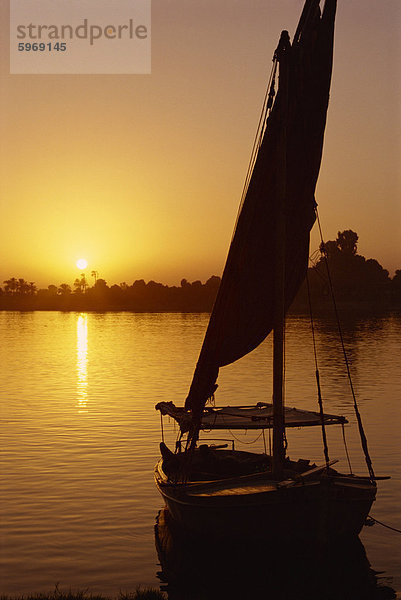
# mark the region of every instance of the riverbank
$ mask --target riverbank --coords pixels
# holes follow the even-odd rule
[[[198,314],[203,313],[210,314],[214,301],[202,302],[193,302],[189,304],[180,302],[167,304],[163,303],[153,303],[147,304],[127,303],[113,304],[90,302],[80,298],[73,297],[67,301],[58,298],[54,301],[42,303],[36,300],[24,299],[0,299],[0,312],[44,312],[49,311],[66,312],[97,312],[101,313],[112,312],[151,313],[179,313]],[[339,313],[357,313],[365,315],[384,315],[394,312],[399,313],[401,309],[401,298],[386,298],[379,300],[358,300],[340,299],[335,302]],[[333,313],[334,307],[332,299],[316,299],[312,304],[312,313],[326,315]],[[309,314],[310,310],[308,302],[300,301],[296,299],[290,308],[287,314]]]
[[[61,591],[56,584],[54,591],[42,593],[29,593],[25,595],[10,596],[6,595],[0,595],[0,600],[115,600],[109,597],[97,594],[91,594],[88,590],[68,591]],[[120,592],[120,593],[116,600],[166,600],[166,596],[158,590],[151,588],[146,588],[142,589],[138,588],[134,593]]]

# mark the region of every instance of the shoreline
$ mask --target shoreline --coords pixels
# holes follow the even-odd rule
[[[166,596],[159,589],[147,587],[142,589],[138,587],[135,592],[120,592],[118,596],[109,596],[100,594],[92,593],[88,590],[64,591],[59,590],[58,585],[56,585],[54,591],[48,592],[34,592],[26,594],[20,594],[12,595],[0,593],[1,600],[165,600]]]
[[[109,313],[129,312],[139,314],[211,314],[211,308],[205,307],[174,307],[152,306],[147,307],[117,306],[97,306],[77,303],[74,305],[65,306],[56,304],[45,306],[26,305],[4,306],[0,305],[0,312],[18,312],[22,313],[35,312],[60,312],[67,313],[72,312],[105,313]],[[373,301],[368,300],[364,301],[338,300],[336,304],[338,311],[347,313],[358,312],[374,314],[386,314],[401,311],[401,300],[389,301]],[[326,315],[335,313],[332,301],[325,302],[317,302],[312,305],[313,315]],[[303,303],[294,303],[287,312],[287,315],[310,315],[309,305]]]

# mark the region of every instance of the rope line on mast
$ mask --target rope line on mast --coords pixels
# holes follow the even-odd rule
[[[348,358],[346,350],[336,302],[335,298],[333,285],[328,262],[327,254],[325,250],[325,245],[318,210],[316,204],[315,210],[318,226],[323,252],[323,256],[328,278],[335,316],[339,335],[350,388],[353,400],[355,415],[356,415],[361,442],[369,474],[373,483],[375,476],[368,448],[366,435],[365,434],[361,417],[358,406],[355,392],[352,380]]]

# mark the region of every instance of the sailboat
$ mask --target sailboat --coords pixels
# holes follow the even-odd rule
[[[155,467],[155,480],[172,520],[189,533],[218,537],[270,537],[274,539],[327,540],[360,533],[376,495],[376,481],[356,401],[357,420],[368,469],[366,477],[337,472],[328,456],[326,426],[346,423],[345,417],[324,413],[319,393],[319,411],[293,409],[284,405],[284,339],[285,315],[307,274],[310,231],[316,219],[315,189],[321,161],[331,78],[336,0],[326,0],[322,8],[319,0],[306,0],[293,40],[283,31],[274,55],[272,74],[267,89],[264,107],[237,220],[222,278],[185,405],[179,408],[171,402],[161,402],[155,407],[178,422],[181,434],[173,452],[161,441],[161,458]],[[256,348],[271,332],[273,336],[273,404],[259,402],[256,406],[214,407],[206,405],[214,398],[220,368],[236,361]],[[224,445],[200,444],[198,435],[202,429],[272,429],[272,453],[244,452]],[[291,460],[286,455],[286,427],[318,426],[322,428],[325,462],[321,465],[312,464],[308,459]]]

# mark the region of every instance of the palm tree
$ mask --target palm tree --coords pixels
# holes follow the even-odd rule
[[[74,282],[75,292],[78,293],[85,293],[87,288],[87,284],[85,274],[81,272],[81,277],[80,279],[76,278]]]
[[[37,285],[36,287],[35,282],[29,282],[29,292],[32,296],[33,295],[35,294],[37,290]]]
[[[4,280],[5,286],[5,291],[7,292],[11,292],[11,294],[13,294],[17,291],[18,287],[18,280],[14,277],[13,277],[8,280]]]
[[[78,293],[82,293],[81,282],[82,281],[78,278],[76,278],[73,285],[74,285],[75,290],[73,291],[78,294]]]
[[[92,270],[91,272],[91,276],[94,277],[95,282],[95,286],[98,278],[99,273],[98,275],[98,272],[96,270]]]
[[[86,292],[88,285],[86,279],[85,273],[81,273],[81,288],[84,294]]]
[[[20,278],[19,277],[17,286],[18,286],[17,290],[19,294],[24,295],[26,294],[29,288],[29,284],[22,278]]]
[[[58,290],[58,294],[62,295],[66,295],[71,294],[71,289],[70,285],[66,284],[67,283],[63,283],[59,286]]]

